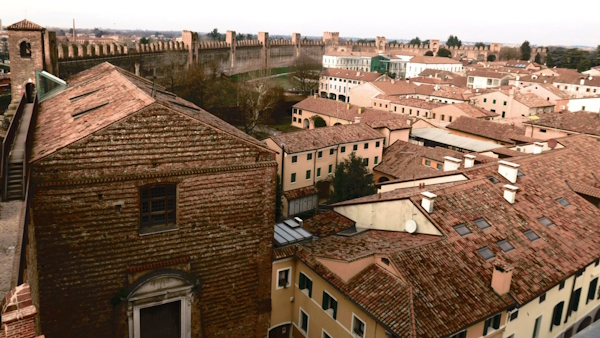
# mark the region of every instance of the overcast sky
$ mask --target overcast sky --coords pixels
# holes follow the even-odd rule
[[[512,0],[476,2],[439,0],[419,1],[291,1],[271,0],[187,1],[183,0],[151,1],[109,0],[97,1],[75,0],[50,1],[33,0],[19,1],[0,0],[0,18],[5,26],[26,18],[42,26],[72,27],[72,19],[76,19],[76,26],[84,28],[144,29],[151,30],[189,30],[204,32],[217,28],[222,32],[229,30],[255,34],[260,31],[266,31],[272,34],[289,34],[296,32],[310,36],[322,36],[323,31],[339,31],[341,37],[355,37],[372,38],[383,35],[388,39],[410,39],[418,35],[422,40],[435,39],[446,40],[450,34],[458,36],[461,40],[475,42],[479,41],[519,44],[526,40],[536,45],[579,45],[596,46],[600,44],[600,21],[597,14],[600,7],[598,0],[585,0],[550,8],[555,3],[551,1]]]

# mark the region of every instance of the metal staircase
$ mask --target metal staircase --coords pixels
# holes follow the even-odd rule
[[[18,130],[11,150],[9,154],[8,159],[5,185],[6,193],[6,200],[20,200],[24,199],[25,193],[25,158],[25,153],[27,137],[28,132],[31,121],[34,106],[34,102],[25,104],[23,114],[20,121],[18,121]]]

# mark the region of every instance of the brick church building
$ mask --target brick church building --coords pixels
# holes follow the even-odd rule
[[[33,304],[38,308],[37,333],[49,337],[175,337],[180,338],[265,336],[269,330],[272,247],[276,177],[275,153],[259,142],[200,108],[147,80],[105,62],[62,81],[54,77],[57,65],[49,49],[53,36],[42,27],[25,20],[9,27],[14,93],[31,97],[33,113],[26,151],[26,213],[24,253],[20,269],[21,280],[30,284]]]

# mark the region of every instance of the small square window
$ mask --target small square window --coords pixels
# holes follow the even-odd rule
[[[562,198],[557,199],[557,203],[558,201],[562,206],[566,207],[570,205],[570,203],[565,199],[561,197]]]
[[[352,332],[355,337],[360,338],[364,338],[365,336],[365,328],[366,324],[360,319],[355,315],[353,314]]]
[[[323,290],[322,309],[324,310],[335,319],[337,318],[337,300],[331,296],[328,292],[324,291]]]
[[[308,334],[308,322],[309,318],[307,314],[301,309],[300,310],[300,314],[299,323],[300,328],[304,333]]]
[[[439,163],[438,162],[437,167],[438,170],[442,170],[443,169],[443,165]]]
[[[321,150],[320,152],[319,150],[318,154],[318,158],[322,158],[322,154],[323,155]]]
[[[504,101],[503,104],[505,107],[507,105],[507,101]]]
[[[513,321],[517,319],[518,317],[519,311],[518,309],[513,311],[510,314],[510,321]]]
[[[307,291],[304,293],[310,298],[312,298],[312,280],[303,273],[301,271],[299,275],[298,285],[299,289],[303,291]]]
[[[345,145],[344,147],[343,145],[341,148],[341,152],[340,150],[341,153],[345,153],[346,149]]]
[[[486,260],[489,260],[495,257],[494,253],[486,246],[477,250],[480,255]]]
[[[487,178],[494,184],[497,184],[501,182],[496,178],[492,176],[491,176]]]
[[[364,143],[364,149],[368,149],[368,145],[370,145],[368,143]]]
[[[452,116],[449,116],[449,122],[452,122]]]
[[[158,185],[143,187],[139,189],[140,197],[140,233],[145,234],[160,231],[176,229],[176,186],[173,184],[166,184],[164,185]],[[116,207],[117,211],[120,211],[117,205]]]
[[[496,104],[496,100],[494,98],[493,103],[494,104]]]
[[[487,98],[484,98],[483,102],[486,103],[487,102]]]
[[[292,160],[291,161],[292,163],[296,163],[297,161],[297,156],[292,156]]]
[[[542,217],[537,219],[539,220],[539,221],[546,226],[550,226],[554,224],[551,220],[546,217]]]
[[[429,160],[425,160],[425,165],[427,166],[431,166],[431,161]]]
[[[463,236],[463,237],[469,234],[471,234],[471,232],[464,224],[460,224],[453,227],[459,235]]]
[[[307,160],[312,160],[312,155],[314,154],[310,153],[308,154],[307,155]]]
[[[364,158],[363,161],[364,166],[368,166],[369,164],[369,160],[368,158]]]
[[[334,149],[332,149],[334,148],[330,149],[330,153],[329,151],[330,155],[334,155]]]
[[[545,301],[546,299],[546,293],[542,293],[544,294],[540,295],[539,299],[539,303],[541,303]]]
[[[353,144],[353,151],[357,151],[358,146],[357,145],[356,143],[354,146]]]
[[[291,183],[295,183],[296,181],[296,173],[292,173],[291,176]]]
[[[293,117],[293,122],[296,122],[297,120],[297,118],[295,117]]]
[[[514,250],[514,248],[507,240],[504,240],[497,242],[497,244],[504,252],[508,252]]]
[[[486,219],[480,218],[473,221],[481,230],[486,229],[492,226],[485,220]]]
[[[528,230],[522,233],[531,241],[534,241],[539,239],[540,237],[532,230]]]
[[[376,148],[380,147],[380,141],[376,141],[376,145],[375,143]]]

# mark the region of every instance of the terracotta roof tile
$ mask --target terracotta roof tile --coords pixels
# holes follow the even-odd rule
[[[504,73],[492,71],[479,70],[475,70],[468,73],[468,76],[490,78],[501,79],[508,76],[509,75]]]
[[[311,195],[318,194],[318,189],[314,186],[307,186],[309,187],[305,187],[297,189],[286,191],[283,192],[284,197],[289,201],[292,200],[302,197],[303,197]]]
[[[322,71],[320,75],[321,76],[335,77],[340,78],[354,80],[358,80],[368,82],[374,81],[386,75],[372,72],[358,71],[334,68],[329,68]]]
[[[537,107],[553,107],[554,104],[545,99],[544,99],[537,95],[532,93],[522,93],[518,92],[514,94],[514,99],[519,102],[530,108]]]
[[[408,61],[411,63],[436,64],[453,64],[462,65],[462,63],[456,60],[449,58],[445,57],[425,56],[415,56]]]
[[[496,117],[499,115],[498,114],[488,111],[482,108],[480,108],[465,102],[462,103],[452,104],[452,108],[457,109],[461,111],[466,115],[469,117],[476,118],[483,118]]]
[[[345,229],[353,226],[355,222],[340,214],[331,210],[316,215],[308,219],[304,220],[302,227],[311,233],[315,236],[322,238],[331,236]]]
[[[514,136],[523,136],[524,138],[525,129],[521,127],[490,121],[462,116],[445,127],[448,129],[454,130],[484,137],[493,140],[500,141],[511,144],[515,144]],[[532,139],[534,142],[537,141]]]
[[[596,136],[600,136],[600,115],[597,113],[586,112],[582,111],[576,112],[566,112],[553,113],[545,113],[540,119],[527,122],[523,124],[529,124],[534,126],[554,128],[571,132],[587,134]]]
[[[23,20],[18,22],[11,25],[7,27],[6,26],[7,30],[12,30],[31,31],[41,31],[45,30],[45,28],[26,19]]]
[[[385,95],[395,95],[412,94],[416,93],[418,86],[416,84],[404,81],[378,81],[370,83],[378,89]]]

